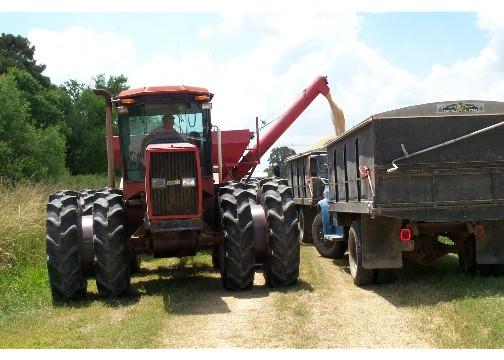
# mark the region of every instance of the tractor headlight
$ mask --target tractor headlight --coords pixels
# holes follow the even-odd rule
[[[194,178],[182,178],[182,186],[185,187],[192,187],[196,186],[196,179]]]

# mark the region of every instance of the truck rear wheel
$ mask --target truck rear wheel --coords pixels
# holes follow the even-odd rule
[[[271,287],[286,286],[296,283],[299,275],[300,251],[298,236],[297,215],[291,189],[288,185],[286,180],[280,179],[269,179],[261,183],[260,200],[265,210],[268,233],[268,252],[263,267],[263,273],[267,285]]]
[[[504,276],[504,264],[478,264],[476,261],[476,247],[474,235],[462,235],[456,234],[451,237],[456,239],[458,248],[459,265],[462,273],[466,275],[473,275],[476,273],[481,276],[485,277],[492,276]]]
[[[346,251],[347,247],[347,242],[341,241],[328,241],[324,239],[323,225],[321,213],[318,213],[313,221],[312,228],[313,239],[313,243],[316,248],[318,252],[322,257],[335,259],[342,258]]]
[[[362,264],[362,247],[361,224],[360,220],[354,220],[351,225],[348,238],[349,262],[350,271],[354,284],[358,286],[362,286],[369,285],[373,283],[375,279],[375,271],[371,269],[365,269]]]
[[[46,243],[47,265],[52,298],[58,301],[76,300],[81,299],[85,296],[86,292],[87,282],[82,272],[80,259],[79,246],[80,229],[79,218],[79,200],[78,193],[71,191],[60,191],[50,195],[47,206],[46,229]]]
[[[313,243],[312,224],[313,220],[312,215],[312,211],[305,207],[300,206],[298,210],[298,219],[299,239],[299,243],[302,245],[309,244]]]
[[[127,233],[123,200],[122,195],[116,191],[105,189],[96,193],[96,197],[93,208],[93,230],[94,236],[93,240],[95,255],[95,273],[96,281],[99,293],[102,297],[111,297],[113,298],[125,295],[129,291],[131,274],[130,273],[131,257],[127,248]]]
[[[216,261],[220,268],[223,285],[227,290],[243,290],[253,287],[255,259],[255,248],[252,224],[252,217],[248,191],[243,183],[233,183],[231,182],[219,189],[219,206],[221,214],[221,222],[224,232],[224,238],[223,251],[221,255],[224,258],[219,260],[219,252],[216,253]]]

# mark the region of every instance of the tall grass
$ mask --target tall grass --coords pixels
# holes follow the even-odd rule
[[[21,264],[40,263],[43,258],[43,240],[45,212],[45,207],[50,190],[47,185],[33,184],[20,184],[12,188],[4,187],[2,189],[0,200],[0,271]]]
[[[37,302],[37,292],[47,289],[47,278],[45,266],[45,227],[46,205],[49,194],[61,189],[78,190],[85,188],[99,188],[106,185],[106,178],[102,176],[87,176],[67,176],[56,181],[41,183],[24,182],[12,184],[4,180],[0,180],[0,314],[15,308],[21,308]]]

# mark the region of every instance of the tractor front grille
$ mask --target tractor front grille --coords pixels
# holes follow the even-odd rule
[[[152,184],[153,180],[159,184],[154,187],[151,185],[150,198],[152,213],[153,216],[166,216],[189,215],[198,213],[198,193],[196,153],[193,151],[188,152],[154,152],[150,154],[150,180]],[[182,186],[182,178],[194,178],[196,182],[196,186],[186,187]],[[163,186],[158,186],[163,180],[164,182]]]

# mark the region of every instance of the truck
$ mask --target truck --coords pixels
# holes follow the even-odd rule
[[[260,133],[257,118],[255,133],[247,129],[221,130],[211,118],[212,99],[214,95],[205,88],[184,85],[143,87],[126,90],[113,97],[103,88],[94,91],[105,100],[108,187],[100,189],[87,189],[80,192],[61,190],[49,195],[46,220],[46,251],[49,282],[53,299],[57,301],[78,300],[86,295],[88,278],[95,277],[99,296],[113,298],[128,294],[132,272],[138,269],[138,255],[148,254],[157,258],[190,256],[201,250],[212,250],[214,263],[219,270],[224,288],[236,291],[250,289],[253,285],[256,265],[261,265],[267,286],[288,286],[296,283],[299,273],[298,220],[291,189],[285,179],[267,178],[257,182],[250,177],[262,156],[319,94],[329,95],[327,78],[319,75],[301,94],[284,113],[264,133]],[[113,136],[112,107],[117,111],[118,136]],[[114,168],[119,166],[123,180],[116,187]]]
[[[429,264],[447,253],[457,254],[461,271],[466,274],[499,275],[504,274],[504,148],[502,144],[504,137],[504,103],[492,101],[462,100],[422,104],[379,113],[371,116],[331,142],[327,146],[329,220],[333,226],[344,226],[351,276],[354,283],[359,286],[393,281],[406,259],[423,264]]]

